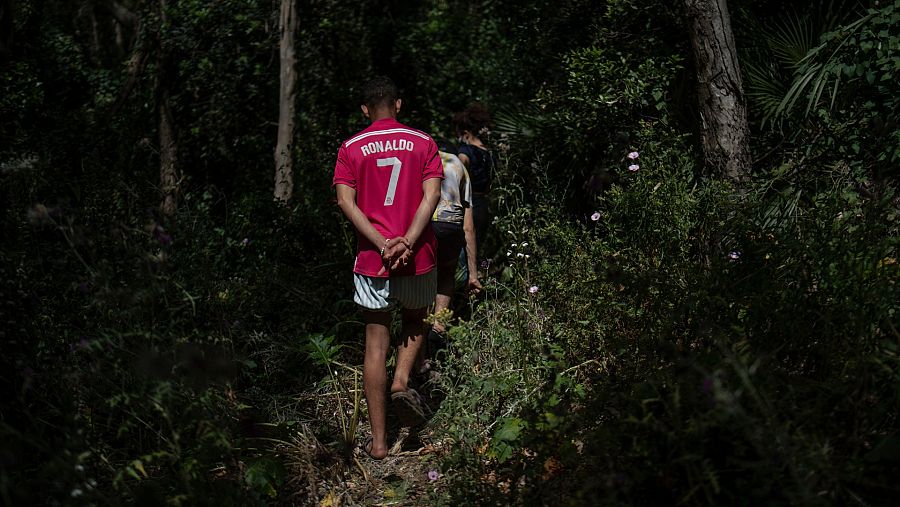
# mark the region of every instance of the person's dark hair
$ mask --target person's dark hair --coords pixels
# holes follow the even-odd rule
[[[461,134],[465,131],[468,131],[474,135],[479,136],[482,130],[490,127],[492,121],[490,112],[487,107],[480,103],[475,102],[470,104],[462,111],[455,114],[452,118],[451,122],[457,134]]]
[[[365,82],[361,88],[360,99],[361,104],[371,108],[393,104],[400,96],[399,90],[394,82],[389,78],[385,76],[377,76]]]

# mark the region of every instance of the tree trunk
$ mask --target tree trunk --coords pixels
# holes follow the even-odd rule
[[[138,16],[123,5],[114,0],[111,0],[102,4],[108,10],[118,23],[128,28],[132,31],[136,31],[138,23]]]
[[[160,95],[160,103],[158,104],[159,118],[160,172],[160,180],[163,197],[160,209],[165,216],[173,216],[177,208],[181,179],[177,170],[177,146],[173,126],[173,122],[169,102],[167,85],[162,85],[163,89]]]
[[[292,198],[293,188],[293,163],[292,158],[295,115],[296,86],[297,80],[295,47],[294,38],[297,26],[297,20],[295,0],[281,0],[280,21],[280,63],[281,67],[280,76],[279,115],[277,138],[277,143],[274,156],[275,160],[275,182],[274,199],[286,203]]]
[[[739,186],[746,180],[750,169],[749,132],[745,99],[734,40],[727,8],[726,0],[682,0],[686,9],[697,74],[699,107],[701,119],[701,136],[707,170],[731,180]]]
[[[13,34],[13,17],[12,6],[10,0],[0,0],[0,61],[11,55]]]
[[[117,57],[122,58],[131,48],[134,41],[139,35],[139,19],[137,15],[115,0],[108,0],[100,3],[109,13],[112,17],[116,44]]]
[[[169,98],[169,80],[167,75],[169,58],[164,39],[163,28],[161,25],[158,35],[156,89],[157,108],[159,118],[160,184],[163,197],[160,207],[162,214],[169,217],[173,216],[177,208],[180,189],[181,179],[177,169],[177,146],[172,115]],[[160,14],[160,20],[163,26],[167,25],[166,0],[159,0]]]
[[[124,104],[138,81],[147,61],[146,44],[135,45],[141,29],[141,21],[138,16],[116,1],[111,0],[99,3],[110,14],[115,34],[117,58],[121,58],[131,52],[127,66],[127,79],[116,101],[111,109],[110,114],[115,115]]]
[[[94,9],[90,9],[88,17],[91,25],[91,49],[90,54],[92,62],[96,67],[100,67],[102,58],[100,38],[99,23]]]

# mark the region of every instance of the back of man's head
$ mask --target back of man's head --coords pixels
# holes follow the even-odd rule
[[[361,91],[360,104],[371,108],[375,108],[393,105],[396,100],[400,98],[399,90],[394,82],[389,78],[385,76],[377,76],[370,79],[363,84]]]

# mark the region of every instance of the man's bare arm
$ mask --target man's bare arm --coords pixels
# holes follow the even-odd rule
[[[405,235],[409,245],[415,245],[424,229],[430,222],[435,209],[440,198],[441,178],[431,178],[424,181],[422,185],[423,191],[423,196],[412,222]]]
[[[441,178],[431,178],[423,182],[423,197],[410,226],[400,242],[395,243],[391,241],[383,256],[387,265],[392,270],[406,264],[413,253],[412,249],[424,229],[430,222],[440,196]]]
[[[385,244],[386,238],[374,228],[362,211],[358,207],[356,203],[356,190],[349,186],[342,184],[336,184],[338,205],[360,234],[361,234],[380,250]]]
[[[478,278],[477,263],[476,233],[474,225],[473,212],[471,207],[466,207],[464,211],[464,222],[463,226],[465,239],[465,249],[467,258],[468,278],[466,285],[466,291],[470,293],[477,294],[483,288]]]
[[[385,265],[378,274],[382,274],[387,268],[394,269],[400,265],[400,259],[408,257],[405,253],[411,250],[411,244],[404,237],[387,239],[375,229],[364,214],[358,207],[356,203],[356,190],[346,185],[336,184],[338,205],[357,230],[377,248],[381,250],[382,261]]]

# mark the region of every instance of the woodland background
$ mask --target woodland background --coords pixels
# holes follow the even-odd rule
[[[0,497],[4,505],[526,504],[681,505],[887,505],[900,494],[898,278],[900,1],[731,0],[712,26],[701,22],[725,0],[404,1],[396,0],[1,0],[0,7]],[[495,124],[486,137],[502,158],[491,196],[494,220],[487,240],[484,297],[461,303],[433,397],[437,411],[424,432],[424,449],[378,467],[352,451],[367,429],[358,390],[363,326],[350,297],[354,234],[334,203],[330,185],[338,143],[363,127],[354,87],[375,72],[392,76],[404,91],[402,122],[450,139],[450,115],[476,99],[494,110]],[[734,44],[718,48],[733,60],[726,87],[736,109],[711,104],[707,83],[723,77],[694,47],[733,35]],[[711,131],[724,124],[738,155],[716,154]]]

